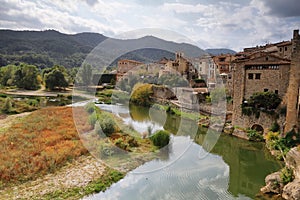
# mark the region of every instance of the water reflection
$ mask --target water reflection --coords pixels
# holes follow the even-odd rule
[[[209,140],[209,134],[206,134],[207,129],[199,129],[195,122],[191,120],[182,119],[173,115],[167,115],[164,123],[154,117],[149,117],[149,111],[145,108],[135,107],[131,107],[130,112],[120,106],[119,113],[127,113],[125,119],[145,127],[153,122],[157,127],[166,129],[177,135],[172,138],[171,150],[167,152],[168,156],[163,159],[153,160],[141,166],[130,173],[122,180],[114,185],[104,193],[100,193],[86,199],[166,199],[253,199],[258,192],[261,186],[264,185],[264,179],[266,175],[280,168],[279,163],[272,158],[262,143],[253,143],[225,135],[221,135],[218,141],[210,153],[208,153],[203,146],[205,146],[204,141]],[[198,128],[198,134],[193,137],[187,137],[192,129]],[[161,169],[150,173],[152,168]]]

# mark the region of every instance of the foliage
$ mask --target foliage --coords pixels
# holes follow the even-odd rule
[[[280,129],[280,127],[278,123],[276,122],[274,122],[269,130],[273,132],[278,132]]]
[[[62,67],[56,66],[49,71],[51,72],[45,73],[44,78],[46,88],[51,89],[49,90],[53,90],[56,88],[64,88],[68,86],[67,75],[65,69]]]
[[[281,170],[280,175],[280,177],[284,185],[286,185],[288,183],[293,181],[294,179],[293,170],[291,168],[285,167]]]
[[[169,87],[187,87],[189,84],[187,80],[181,76],[177,74],[165,74],[161,76],[158,79],[157,83],[163,85],[165,85]]]
[[[22,88],[30,90],[34,90],[39,88],[40,83],[38,79],[38,75],[39,73],[37,67],[33,65],[21,64],[21,65],[17,67],[16,71],[14,73],[14,78],[13,76],[14,82],[14,86],[15,84],[18,88]]]
[[[225,101],[226,99],[226,93],[225,88],[221,87],[223,88],[216,88],[210,92],[210,99],[212,103],[216,103],[221,101]]]
[[[260,142],[264,140],[263,135],[257,132],[256,130],[248,129],[247,131],[247,135],[250,141],[253,141]]]
[[[242,112],[243,114],[248,116],[253,115],[255,115],[256,118],[259,118],[260,114],[260,111],[264,112],[271,115],[276,115],[275,109],[278,107],[281,101],[281,100],[278,94],[271,92],[258,92],[260,93],[255,93],[251,96],[249,100],[245,100],[242,105]]]
[[[87,64],[84,64],[83,66],[79,68],[78,72],[77,83],[78,83],[85,86],[89,86],[92,82],[92,75],[93,77],[92,70],[92,66]]]
[[[8,113],[7,114],[12,112],[12,102],[10,97],[7,97],[5,100],[5,102],[2,108],[2,110],[4,113]]]
[[[0,179],[4,184],[22,182],[34,179],[41,175],[53,172],[58,168],[62,166],[74,158],[87,153],[87,151],[80,141],[74,122],[71,107],[52,107],[36,111],[15,123],[2,134],[0,136],[1,145],[0,146]],[[81,108],[77,108],[81,114],[80,116],[84,119],[87,117],[83,109]],[[92,128],[86,124],[83,124],[87,130]]]
[[[99,121],[101,128],[103,132],[106,136],[109,136],[117,130],[115,121],[113,119],[108,113],[103,112],[99,117]]]
[[[279,158],[280,160],[285,157],[285,156],[291,148],[292,148],[300,144],[300,138],[299,134],[298,134],[293,131],[286,133],[285,137],[280,137],[279,133],[277,132],[271,132],[271,131],[266,135],[266,139],[267,145],[271,150],[275,150],[280,152],[278,156],[278,160]]]
[[[150,137],[150,139],[153,143],[154,145],[159,147],[161,148],[169,144],[170,138],[170,133],[164,130],[160,130],[158,131]]]
[[[7,86],[16,86],[20,88],[28,89],[32,90],[37,89],[39,88],[40,82],[38,79],[39,72],[36,66],[22,63],[18,66],[14,65],[9,65],[0,68],[0,85]]]
[[[136,84],[134,88],[132,93],[131,96],[130,102],[131,102],[137,105],[146,106],[150,106],[151,102],[151,100],[150,98],[153,93],[152,89],[152,85],[150,84]]]
[[[248,102],[249,105],[256,108],[260,108],[263,110],[267,110],[276,109],[280,103],[281,101],[281,100],[278,94],[271,92],[260,92],[258,93],[254,93],[250,98]]]
[[[124,177],[125,174],[121,172],[111,169],[106,168],[104,171],[103,175],[99,178],[91,182],[87,185],[83,187],[79,187],[69,188],[65,190],[58,190],[54,192],[48,193],[42,196],[41,198],[44,199],[79,199],[91,194],[98,193],[102,191],[104,191],[114,183],[117,182]]]
[[[92,102],[88,102],[90,103],[87,103],[84,107],[87,112],[91,114],[92,113],[95,111],[95,104]]]

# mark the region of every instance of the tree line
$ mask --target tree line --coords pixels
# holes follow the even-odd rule
[[[59,89],[58,90],[64,89],[75,82],[81,85],[90,85],[92,80],[92,67],[89,65],[85,65],[80,68],[73,68],[67,69],[62,66],[56,65],[50,68],[39,69],[37,66],[24,63],[20,63],[19,65],[7,65],[0,68],[0,87],[15,87],[28,90],[35,90],[40,89],[41,85],[45,85],[46,89],[51,90]]]

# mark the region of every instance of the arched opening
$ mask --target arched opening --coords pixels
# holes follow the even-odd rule
[[[263,134],[264,132],[264,130],[262,126],[258,124],[254,124],[251,128],[252,130],[256,130],[258,133]]]

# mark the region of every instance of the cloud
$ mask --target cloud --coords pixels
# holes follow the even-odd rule
[[[98,0],[85,0],[88,5],[93,6],[98,3]]]
[[[264,0],[266,1],[262,1],[266,8],[268,9],[267,12],[269,14],[281,17],[291,17],[300,16],[300,5],[299,0]]]
[[[20,0],[2,0],[0,10],[0,27],[10,29],[32,29],[36,30],[45,29],[54,29],[66,33],[75,33],[87,31],[97,32],[112,37],[124,32],[142,28],[155,28],[168,29],[179,33],[199,43],[202,48],[213,48],[222,47],[231,48],[235,50],[240,50],[245,47],[254,45],[254,46],[262,44],[267,41],[274,42],[291,39],[291,34],[293,29],[299,29],[300,25],[299,13],[300,9],[295,0],[268,0],[264,1],[258,0],[233,0],[229,1],[221,0],[160,0],[156,1],[128,0],[122,0],[118,1],[110,0],[54,0],[50,1]]]

